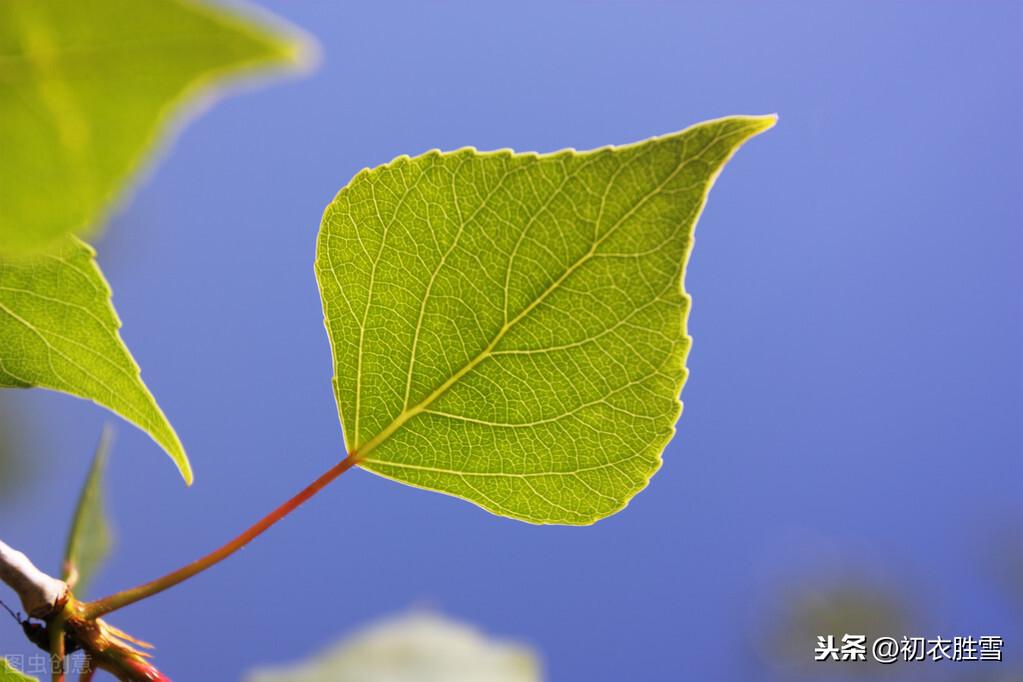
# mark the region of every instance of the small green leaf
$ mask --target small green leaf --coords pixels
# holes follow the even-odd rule
[[[113,428],[105,425],[95,450],[92,465],[81,492],[66,545],[62,579],[68,582],[78,597],[82,597],[100,565],[107,559],[113,544],[112,531],[105,511],[103,478],[113,437]]]
[[[678,397],[686,376],[688,298],[681,284],[695,224],[716,176],[741,143],[774,125],[775,117],[733,117],[707,122],[681,132],[622,147],[548,154],[480,153],[472,149],[399,158],[389,164],[359,173],[328,207],[321,226],[316,267],[335,364],[335,391],[347,444],[369,471],[413,485],[465,498],[494,513],[536,523],[588,524],[622,509],[657,470],[681,409]]]
[[[16,668],[12,666],[6,658],[0,656],[0,682],[39,682],[38,678],[30,677],[22,673]]]
[[[246,677],[247,682],[416,682],[540,682],[541,676],[540,665],[534,652],[523,645],[487,638],[472,627],[437,616],[423,613],[410,615],[385,621],[358,633],[309,662],[287,667],[257,670]]]
[[[65,234],[89,232],[117,198],[124,185],[182,109],[182,104],[232,76],[262,68],[302,61],[303,44],[235,13],[204,4],[182,0],[148,0],[139,3],[120,0],[49,0],[0,2],[0,149],[4,150],[0,173],[0,253],[35,252],[58,242]]]
[[[94,250],[76,238],[70,238],[55,252],[25,258],[0,258],[0,387],[22,388],[39,387],[57,390],[91,400],[112,410],[148,433],[173,459],[187,483],[192,481],[191,467],[179,439],[140,376],[139,369],[119,336],[120,322],[110,302],[111,292],[94,260]]]

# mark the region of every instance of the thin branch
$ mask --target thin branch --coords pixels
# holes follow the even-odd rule
[[[33,618],[45,619],[67,600],[68,590],[66,583],[42,572],[21,552],[0,541],[0,579],[17,593],[27,614]]]
[[[65,666],[66,660],[65,637],[65,618],[62,611],[49,622],[47,628],[49,637],[50,653],[52,673],[52,682],[65,682]]]
[[[131,589],[123,591],[99,600],[82,604],[82,613],[85,618],[94,619],[164,591],[219,563],[239,550],[297,508],[345,472],[360,462],[359,457],[353,452],[296,495],[230,542],[206,556],[160,578]]]

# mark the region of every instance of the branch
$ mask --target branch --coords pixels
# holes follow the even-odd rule
[[[68,599],[68,587],[66,583],[42,572],[32,563],[24,553],[17,551],[0,540],[0,579],[18,594],[24,609],[29,616],[44,620]]]
[[[42,572],[23,554],[0,541],[0,580],[8,584],[19,596],[25,609],[31,617],[47,621],[45,625],[23,623],[23,628],[31,641],[50,651],[54,665],[52,682],[64,682],[66,675],[64,668],[65,656],[78,647],[86,652],[89,662],[80,679],[89,681],[95,669],[104,669],[125,682],[171,682],[168,678],[157,670],[148,660],[149,654],[134,648],[132,643],[147,648],[151,646],[98,619],[88,619],[83,616],[84,605],[74,599],[66,583]],[[43,633],[41,641],[33,634],[37,632]],[[66,642],[70,642],[75,646],[69,651]]]

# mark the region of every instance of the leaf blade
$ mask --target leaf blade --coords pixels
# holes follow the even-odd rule
[[[5,162],[0,168],[0,252],[14,254],[44,251],[70,233],[89,234],[122,195],[127,180],[133,176],[180,115],[183,105],[231,78],[266,67],[301,64],[305,42],[241,15],[186,0],[157,0],[143,4],[101,0],[86,4],[65,0],[42,3],[3,3],[0,7],[0,103],[0,148],[4,148]]]
[[[703,123],[681,132],[622,147],[542,155],[464,150],[405,158],[357,175],[326,210],[318,243],[317,272],[335,363],[335,392],[349,449],[357,451],[366,469],[404,483],[462,497],[494,513],[534,523],[588,524],[622,509],[660,467],[660,454],[674,433],[689,344],[685,326],[690,302],[681,285],[694,227],[717,174],[742,143],[773,125],[774,117],[732,117]]]
[[[111,303],[109,287],[95,261],[92,248],[76,238],[71,238],[53,252],[27,258],[0,258],[0,388],[40,387],[59,391],[90,400],[115,412],[147,433],[168,453],[188,485],[193,481],[191,466],[178,436],[141,378],[140,370],[118,334],[121,323]]]
[[[93,461],[79,497],[65,549],[62,578],[81,597],[100,566],[108,557],[113,545],[113,535],[105,509],[103,483],[107,463],[114,435],[112,427],[105,425],[94,452]]]

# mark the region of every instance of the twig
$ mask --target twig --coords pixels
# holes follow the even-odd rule
[[[31,562],[25,554],[14,549],[0,540],[0,579],[18,594],[24,609],[29,616],[39,619],[45,619],[67,600],[68,590],[66,583],[42,572]]]

